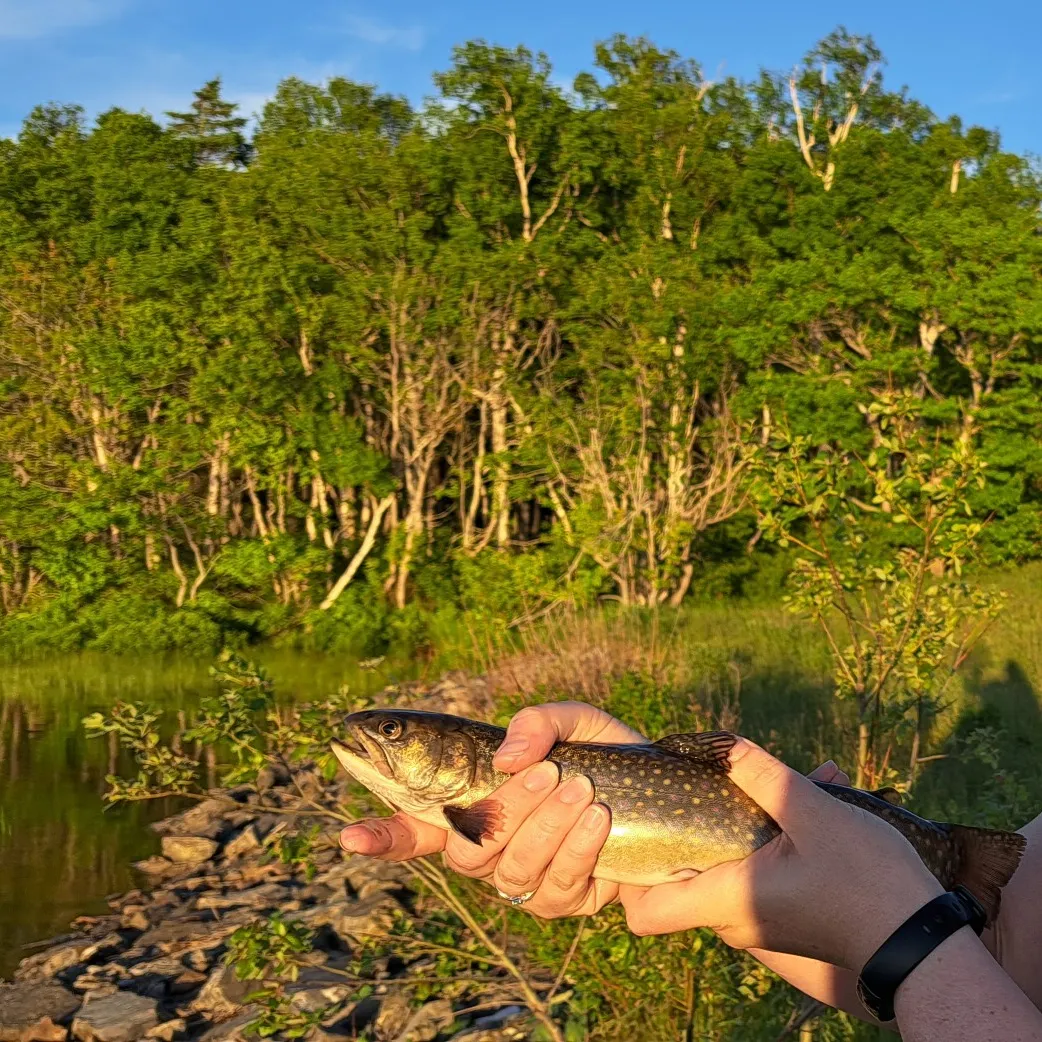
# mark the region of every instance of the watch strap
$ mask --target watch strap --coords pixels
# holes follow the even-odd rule
[[[941,895],[926,904],[899,926],[869,959],[862,970],[857,983],[858,994],[867,1010],[881,1022],[894,1020],[894,1001],[897,989],[914,969],[943,942],[963,927],[969,924],[979,936],[986,922],[985,911],[975,897],[961,885]]]

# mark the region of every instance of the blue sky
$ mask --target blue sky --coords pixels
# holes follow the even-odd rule
[[[79,102],[92,115],[114,105],[157,113],[188,104],[192,90],[214,75],[223,76],[227,94],[249,113],[258,111],[279,80],[289,74],[320,82],[335,74],[362,80],[418,101],[431,91],[430,74],[448,65],[453,44],[474,38],[546,51],[561,81],[590,66],[593,43],[617,32],[648,37],[700,62],[707,75],[753,76],[760,67],[787,70],[820,38],[841,22],[853,32],[872,34],[889,60],[884,74],[891,87],[903,85],[940,115],[959,113],[966,121],[999,130],[1008,149],[1042,154],[1042,64],[1037,56],[1042,33],[1041,0],[946,0],[875,0],[853,4],[790,0],[785,4],[751,0],[673,0],[656,3],[610,0],[532,0],[511,4],[485,0],[384,0],[296,0],[0,0],[0,134],[13,135],[29,109],[43,101]]]

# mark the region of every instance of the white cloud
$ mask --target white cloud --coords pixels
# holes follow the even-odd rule
[[[424,31],[420,26],[414,26],[402,28],[389,26],[367,17],[349,15],[344,18],[344,30],[351,36],[361,41],[379,46],[387,46],[410,51],[419,51],[424,45]]]
[[[119,14],[125,6],[124,0],[0,0],[0,39],[27,39],[44,37],[67,29],[96,24],[107,20]]]

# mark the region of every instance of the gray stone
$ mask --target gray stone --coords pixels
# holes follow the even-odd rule
[[[270,883],[242,890],[216,894],[203,894],[195,905],[198,910],[209,910],[220,911],[237,907],[246,907],[258,910],[278,907],[285,908],[289,898],[289,889],[276,883]]]
[[[373,1025],[377,1038],[386,1042],[391,1042],[398,1037],[410,1020],[412,1010],[407,997],[398,990],[390,994],[383,1000]]]
[[[246,1030],[251,1022],[257,1017],[260,1011],[258,1007],[252,1005],[245,1008],[237,1015],[232,1018],[221,1022],[213,1026],[200,1038],[198,1042],[253,1042],[254,1036],[249,1035]]]
[[[451,1002],[446,999],[437,999],[426,1003],[414,1011],[396,1037],[395,1042],[433,1042],[442,1029],[452,1023],[454,1016]]]
[[[157,1005],[154,1000],[125,991],[86,1002],[72,1022],[72,1036],[82,1042],[133,1042],[141,1037],[157,1023]]]
[[[21,962],[16,973],[16,978],[20,980],[40,980],[53,977],[79,964],[88,962],[100,954],[114,953],[126,943],[120,934],[113,932],[100,937],[87,937],[64,943],[29,957]]]
[[[527,1015],[526,1008],[516,1005],[511,1005],[477,1018],[474,1022],[474,1028],[486,1030],[500,1027],[513,1020]]]
[[[201,802],[182,813],[152,824],[153,830],[163,835],[194,836],[204,836],[214,840],[224,828],[224,817],[228,806],[223,800],[209,799]]]
[[[292,777],[289,770],[281,764],[268,764],[257,773],[256,788],[258,792],[262,793],[276,786],[288,785],[291,781]]]
[[[237,979],[232,966],[220,965],[214,968],[199,994],[190,1006],[192,1011],[205,1013],[212,1018],[225,1018],[237,1013],[244,1004],[247,996],[261,987],[260,982]]]
[[[81,999],[56,982],[24,983],[0,984],[0,1042],[45,1042],[50,1039],[64,1038],[66,1034],[65,1028],[57,1026],[57,1022],[64,1021],[79,1008]]]
[[[357,986],[342,983],[338,984],[331,983],[323,986],[307,987],[292,991],[289,996],[291,1004],[302,1011],[310,1013],[332,1009],[350,998]]]
[[[148,858],[134,862],[133,867],[139,871],[155,879],[161,878],[173,871],[175,867],[171,861],[164,857],[157,855],[153,855]]]
[[[261,845],[254,824],[249,824],[235,836],[226,843],[223,850],[224,855],[230,860],[236,859],[260,849]]]
[[[218,849],[218,844],[212,839],[201,836],[175,835],[163,836],[162,843],[163,855],[172,862],[184,864],[196,864],[209,860]]]
[[[181,961],[185,967],[198,972],[204,972],[208,971],[212,960],[205,955],[203,951],[196,949],[182,956]]]
[[[187,1028],[186,1021],[182,1018],[176,1018],[156,1025],[146,1032],[145,1038],[158,1039],[162,1042],[172,1042],[186,1034]]]
[[[120,923],[123,928],[144,931],[150,928],[151,923],[146,912],[145,906],[137,905],[129,905],[124,908]]]

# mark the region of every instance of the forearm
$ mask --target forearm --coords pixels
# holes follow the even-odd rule
[[[1018,831],[1027,838],[1028,844],[1019,867],[1003,891],[1000,912],[994,928],[985,931],[983,938],[988,948],[1008,975],[1038,1008],[1042,1009],[1042,903],[1038,897],[1042,889],[1042,814]]]
[[[984,1039],[1001,1039],[1005,1042],[1040,1042],[1042,1038],[1042,1014],[1002,969],[970,929],[966,926],[944,942],[911,973],[897,990],[894,1007],[904,1042],[979,1042]]]
[[[755,949],[750,949],[750,954],[801,992],[818,1001],[845,1012],[866,1022],[896,1031],[896,1024],[892,1022],[883,1025],[869,1014],[857,995],[856,988],[856,975],[847,970],[812,959],[789,954]]]

